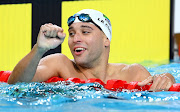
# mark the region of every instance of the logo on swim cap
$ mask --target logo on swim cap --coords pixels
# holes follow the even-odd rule
[[[103,13],[103,17],[104,16],[106,21],[107,21],[110,26],[111,26],[111,23],[107,16],[106,17]]]
[[[102,19],[98,18],[99,21],[105,25],[108,29],[111,34],[111,30],[109,26],[111,26],[110,22],[108,18],[105,18],[105,20],[100,20]],[[106,21],[106,22],[105,23],[105,21]],[[109,24],[109,25],[108,26],[108,24]]]

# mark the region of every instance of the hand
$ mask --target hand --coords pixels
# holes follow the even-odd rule
[[[48,24],[42,25],[39,32],[37,42],[38,47],[42,49],[47,51],[51,49],[53,49],[60,45],[63,42],[66,35],[67,34],[63,33],[63,29],[60,27],[56,25],[54,25],[50,23]]]
[[[174,81],[167,76],[165,75],[167,74],[160,74],[162,75],[158,75],[150,76],[146,79],[143,81],[138,83],[139,86],[143,86],[149,84],[147,83],[152,83],[152,85],[150,89],[148,90],[153,91],[162,91],[163,90],[168,91],[171,86],[173,85]]]

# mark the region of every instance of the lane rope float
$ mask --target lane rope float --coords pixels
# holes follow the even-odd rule
[[[87,80],[82,80],[78,78],[69,78],[65,80],[62,78],[56,77],[52,77],[46,81],[43,82],[48,83],[49,83],[61,81],[71,81],[75,83],[94,83],[96,82],[100,84],[105,88],[112,91],[122,91],[124,89],[135,91],[144,91],[149,90],[152,84],[143,86],[138,86],[138,82],[136,81],[135,81],[128,83],[126,81],[113,79],[112,80],[108,80],[106,84],[102,81],[99,79],[92,78]],[[0,82],[5,82],[7,83],[9,77],[12,72],[10,71],[0,71]],[[180,92],[180,83],[176,83],[174,84],[170,87],[169,91],[173,91]]]

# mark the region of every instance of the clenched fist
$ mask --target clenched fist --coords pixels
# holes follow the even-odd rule
[[[48,24],[42,25],[39,32],[37,40],[37,43],[38,47],[46,51],[48,51],[48,50],[56,48],[58,46],[63,42],[66,35],[67,34],[63,33],[63,29],[60,27],[56,25],[54,25],[50,23]]]

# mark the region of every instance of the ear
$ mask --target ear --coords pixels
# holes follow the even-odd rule
[[[107,37],[104,39],[104,43],[105,47],[109,47],[110,45],[110,41]]]

